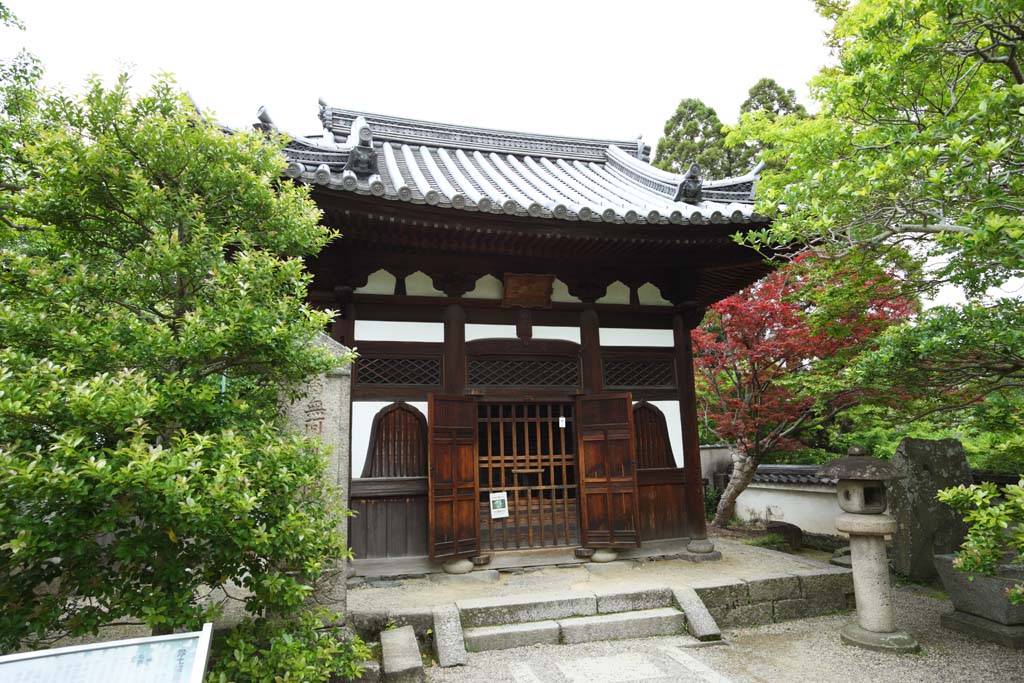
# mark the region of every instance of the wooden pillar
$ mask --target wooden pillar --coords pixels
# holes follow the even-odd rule
[[[443,368],[442,388],[445,395],[452,396],[459,396],[465,393],[467,383],[466,376],[466,341],[465,334],[466,314],[462,306],[458,304],[451,304],[445,308],[443,318],[444,329]]]
[[[591,308],[587,308],[580,313],[580,328],[582,364],[583,394],[588,395],[596,395],[603,392],[603,378],[600,347],[600,339],[599,322],[597,312]]]
[[[688,548],[691,552],[707,553],[713,551],[713,545],[707,539],[706,522],[704,514],[703,488],[698,427],[698,418],[691,330],[699,324],[704,310],[694,307],[675,313],[673,321],[676,384],[678,389],[682,436],[684,466],[686,474],[686,495],[685,508],[691,542]]]
[[[352,348],[355,342],[354,327],[356,312],[352,297],[353,291],[351,287],[341,286],[335,288],[335,304],[338,314],[331,325],[331,338],[347,347]]]

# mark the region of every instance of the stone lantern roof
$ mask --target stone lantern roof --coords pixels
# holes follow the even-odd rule
[[[854,446],[849,449],[847,456],[833,460],[821,467],[818,471],[818,477],[842,480],[883,481],[897,479],[903,476],[895,465],[888,461],[881,460],[868,455],[865,448],[858,446]]]

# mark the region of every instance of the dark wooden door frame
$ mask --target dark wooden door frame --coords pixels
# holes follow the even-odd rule
[[[475,396],[443,396],[430,394],[428,398],[428,547],[431,559],[448,559],[478,555],[480,543],[479,514],[479,485],[477,435],[477,410]]]
[[[578,396],[576,415],[578,496],[581,519],[580,536],[581,544],[587,548],[618,548],[640,546],[639,522],[639,500],[632,407],[632,396],[628,393]],[[590,422],[586,403],[621,401],[621,419],[613,421]],[[603,466],[594,469],[600,476],[589,476],[592,464],[589,459],[596,456],[604,459]],[[624,442],[627,449],[625,453],[613,449],[613,445],[620,449]],[[623,503],[620,515],[616,515],[617,502]],[[621,460],[616,463],[611,460],[614,454]],[[604,504],[591,506],[591,501],[600,502]],[[619,472],[614,471],[617,464]]]

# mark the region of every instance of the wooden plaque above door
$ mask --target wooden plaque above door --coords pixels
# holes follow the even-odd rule
[[[550,308],[553,284],[555,275],[504,273],[502,307],[539,308],[545,309]]]

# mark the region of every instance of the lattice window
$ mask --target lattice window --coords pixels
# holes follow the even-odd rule
[[[437,358],[360,357],[357,362],[357,370],[356,375],[358,384],[375,385],[429,386],[441,385],[441,360]]]
[[[471,359],[468,367],[469,385],[479,386],[578,386],[580,382],[578,361],[576,359],[528,360],[494,359]]]
[[[671,387],[675,386],[673,361],[668,359],[647,359],[643,360],[623,359],[604,359],[603,364],[603,371],[604,383],[605,387]]]

